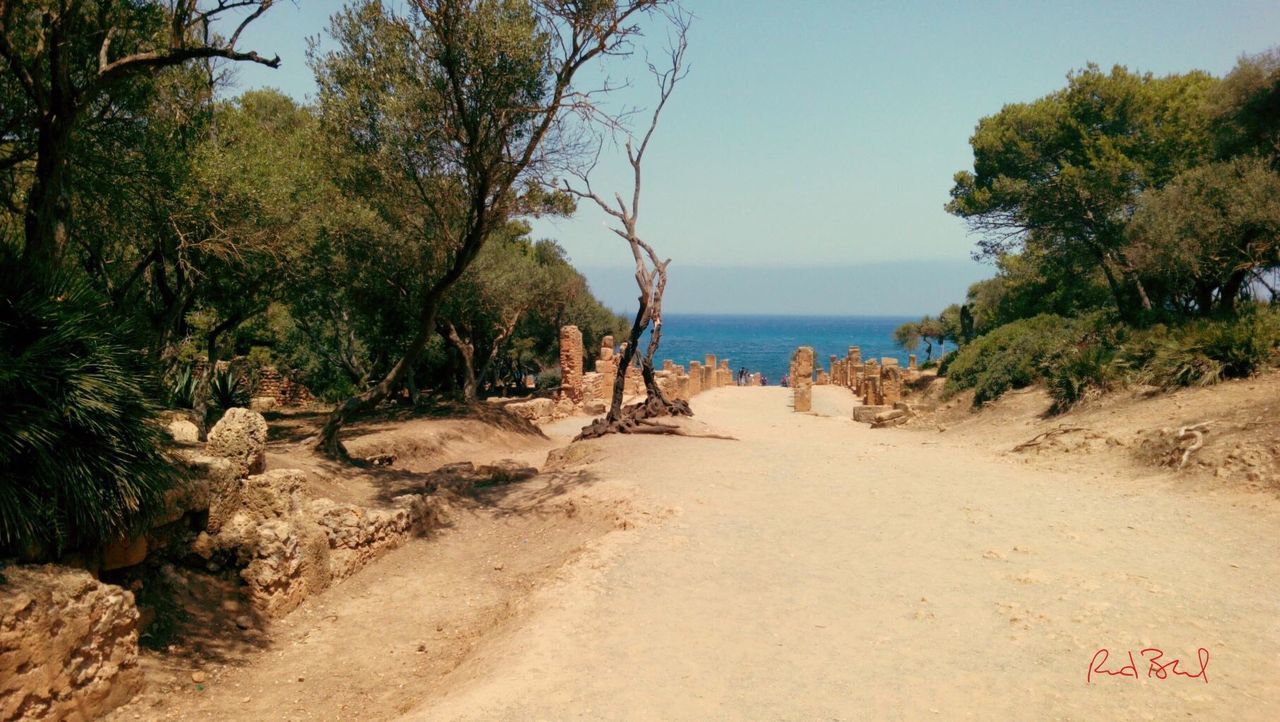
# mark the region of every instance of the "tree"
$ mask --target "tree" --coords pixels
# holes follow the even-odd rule
[[[67,244],[67,228],[71,210],[69,191],[74,136],[87,115],[109,113],[115,99],[134,90],[134,81],[154,74],[158,69],[181,65],[195,59],[221,58],[279,66],[279,58],[266,59],[255,52],[237,51],[236,44],[243,30],[269,8],[273,0],[219,0],[204,5],[197,0],[179,0],[168,7],[154,1],[129,2],[114,0],[92,3],[81,0],[0,0],[0,56],[9,71],[0,75],[0,95],[5,107],[0,116],[5,142],[0,144],[0,171],[12,172],[17,166],[30,166],[30,180],[25,184],[23,261],[47,268],[56,267]],[[232,11],[248,12],[225,40],[213,35],[210,24]]]
[[[689,405],[683,400],[667,399],[656,382],[653,361],[662,334],[662,302],[670,259],[662,260],[652,246],[640,236],[637,227],[641,200],[643,159],[656,130],[663,110],[677,83],[688,74],[683,62],[687,44],[688,16],[676,12],[671,17],[677,31],[669,55],[670,65],[662,69],[650,64],[650,69],[657,80],[659,95],[647,129],[640,138],[626,138],[625,149],[633,177],[629,204],[620,193],[615,193],[611,203],[594,191],[587,173],[578,173],[579,187],[566,182],[564,188],[577,197],[590,200],[619,224],[610,230],[627,242],[635,267],[635,278],[638,288],[638,308],[631,326],[629,339],[620,356],[609,409],[605,417],[585,427],[577,438],[594,438],[608,433],[641,430],[673,430],[669,426],[656,427],[643,423],[646,418],[671,415],[693,415]],[[622,406],[627,371],[637,351],[642,336],[650,327],[649,340],[640,367],[646,390],[646,400],[626,409]]]
[[[1280,266],[1280,177],[1263,158],[1244,157],[1199,167],[1181,175],[1164,188],[1146,193],[1129,227],[1130,255],[1139,271],[1159,279],[1169,290],[1170,296],[1184,308],[1193,304],[1201,314],[1234,311],[1237,300],[1247,291],[1251,281]]]
[[[1152,301],[1125,251],[1125,227],[1143,190],[1161,187],[1177,174],[1203,161],[1211,153],[1203,98],[1216,80],[1199,72],[1160,78],[1132,73],[1118,65],[1107,74],[1092,65],[1068,76],[1068,87],[1033,102],[1007,105],[998,113],[981,120],[971,140],[974,153],[974,170],[957,173],[948,211],[969,221],[972,228],[983,235],[977,256],[993,259],[1022,248],[1034,248],[1059,267],[1101,272],[1118,310],[1126,320],[1135,321],[1141,309],[1151,309]]]
[[[1255,55],[1242,57],[1234,68],[1214,89],[1209,98],[1210,113],[1214,122],[1213,130],[1219,159],[1227,159],[1242,155],[1258,155],[1268,160],[1276,170],[1280,170],[1280,48],[1274,48]]]
[[[350,417],[375,406],[398,388],[434,333],[442,299],[473,262],[494,230],[511,218],[534,210],[546,197],[537,190],[557,161],[573,151],[569,115],[590,105],[593,94],[574,85],[579,72],[595,61],[625,53],[639,30],[633,23],[664,0],[614,0],[607,2],[412,0],[413,13],[396,17],[375,0],[367,1],[336,15],[330,28],[338,49],[323,55],[313,53],[324,123],[343,148],[358,158],[342,179],[351,192],[365,194],[393,228],[403,228],[420,258],[421,277],[413,291],[413,334],[400,357],[378,383],[338,405],[327,419],[316,444],[327,455],[346,456],[337,434]]]
[[[490,240],[461,280],[451,291],[442,308],[442,335],[457,351],[463,362],[463,397],[466,402],[477,402],[479,386],[486,380],[503,344],[512,336],[522,318],[534,308],[550,300],[555,294],[549,275],[536,258],[533,245],[527,238],[528,224],[513,221],[495,238]]]
[[[932,359],[933,346],[936,342],[940,347],[945,342],[945,327],[938,319],[926,314],[917,324],[917,331],[920,337],[926,345],[926,362]]]
[[[906,322],[897,327],[893,332],[894,342],[900,347],[909,353],[913,353],[919,347],[921,339],[920,332],[920,325],[916,322]]]

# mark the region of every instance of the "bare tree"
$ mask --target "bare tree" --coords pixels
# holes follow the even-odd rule
[[[632,187],[629,205],[620,192],[615,194],[612,202],[607,201],[592,188],[587,172],[576,173],[580,187],[565,181],[564,189],[580,199],[589,199],[621,225],[610,229],[628,243],[635,266],[635,278],[639,291],[637,312],[632,323],[629,339],[621,354],[607,415],[584,428],[578,438],[592,438],[606,434],[674,429],[674,427],[646,424],[645,419],[666,416],[693,415],[689,406],[684,400],[668,399],[656,382],[653,360],[661,339],[662,325],[662,302],[670,259],[662,260],[649,243],[642,239],[637,230],[641,196],[643,159],[658,125],[663,110],[677,83],[687,75],[684,57],[687,47],[688,16],[677,8],[671,15],[675,31],[666,66],[660,69],[651,62],[648,67],[658,83],[659,96],[647,129],[638,142],[629,136],[624,146],[632,172]],[[652,328],[646,350],[639,362],[646,391],[645,401],[623,408],[623,400],[627,371],[636,355],[644,330]]]
[[[235,48],[244,29],[272,6],[274,0],[170,0],[166,3],[105,0],[90,3],[85,0],[0,0],[0,59],[5,65],[0,96],[20,107],[1,114],[16,122],[0,136],[0,170],[34,161],[33,176],[26,196],[24,261],[52,267],[58,263],[66,245],[70,203],[67,178],[73,132],[85,111],[110,102],[113,92],[140,75],[193,60],[219,58],[278,67],[280,60]],[[212,24],[232,12],[245,13],[225,40],[211,31]]]

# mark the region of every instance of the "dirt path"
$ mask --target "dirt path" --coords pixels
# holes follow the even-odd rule
[[[962,434],[872,429],[847,420],[851,397],[841,388],[815,387],[815,414],[793,414],[786,389],[720,389],[697,397],[695,418],[740,441],[655,437],[610,438],[572,446],[574,466],[455,509],[453,528],[393,552],[275,625],[263,651],[246,653],[209,669],[207,683],[193,686],[184,671],[119,712],[118,719],[745,719],[1273,719],[1280,704],[1280,505],[1273,496],[1226,491],[1212,494],[1171,476],[1047,464],[996,452],[974,427]],[[1198,648],[1209,650],[1208,683],[1187,677],[1151,678],[1139,650],[1157,646],[1185,672],[1199,671]],[[1117,672],[1134,652],[1139,679],[1108,677],[1085,683],[1091,660],[1101,647],[1112,651],[1103,668]]]
[[[668,522],[606,537],[563,578],[536,596],[533,615],[485,644],[450,675],[446,692],[412,712],[412,719],[1166,719],[1171,718],[1274,719],[1280,700],[1280,506],[1271,496],[1186,492],[1173,478],[1044,468],[930,433],[871,429],[836,417],[792,414],[785,389],[724,389],[698,397],[697,418],[740,437],[738,443],[672,438],[602,440],[592,469],[605,484],[624,479],[654,504],[678,510]],[[1208,682],[1175,675],[1150,679],[1141,649],[1158,646],[1184,672],[1199,671],[1198,648],[1209,651]],[[1094,666],[1118,672],[1135,655],[1138,679],[1108,676],[1085,683],[1091,660],[1101,647],[1111,650],[1110,660]],[[841,389],[819,388],[814,408],[841,416],[847,399]]]

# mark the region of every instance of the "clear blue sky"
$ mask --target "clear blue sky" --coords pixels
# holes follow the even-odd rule
[[[929,285],[937,296],[920,299],[926,311],[941,299],[957,300],[966,284],[986,272],[963,263],[973,245],[963,223],[942,211],[954,173],[971,165],[968,139],[978,119],[1007,103],[1033,99],[1063,86],[1065,73],[1086,63],[1119,64],[1160,74],[1197,69],[1224,74],[1240,55],[1280,44],[1280,2],[906,2],[691,0],[686,5],[696,15],[688,56],[691,72],[672,99],[647,162],[641,233],[678,266],[825,267],[907,260],[955,261],[955,271]],[[304,61],[305,37],[321,33],[337,0],[303,0],[274,8],[242,39],[243,46],[281,54],[285,66],[278,71],[249,66],[238,72],[242,87],[275,86],[301,99],[315,89]],[[538,223],[538,235],[559,239],[577,264],[589,270],[630,263],[623,243],[602,227],[603,217],[589,210],[572,219]],[[813,312],[800,271],[776,289],[758,289],[756,311]],[[637,80],[626,101],[645,105],[653,95],[640,65],[620,69]],[[599,189],[627,188],[620,163],[606,162],[596,182]],[[830,313],[917,312],[900,304],[891,308],[831,308]],[[919,279],[886,279],[885,294],[909,283],[919,289]]]

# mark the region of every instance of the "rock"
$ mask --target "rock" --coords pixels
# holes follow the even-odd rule
[[[484,481],[491,483],[509,483],[526,480],[535,476],[540,472],[535,468],[510,459],[502,459],[491,464],[482,466],[476,469],[476,474]]]
[[[893,409],[876,414],[874,418],[874,422],[884,422],[904,417],[907,413],[907,410],[894,408]]]
[[[204,683],[207,679],[207,674],[201,671],[196,671],[191,673],[191,678],[192,682],[199,684]]]
[[[278,404],[276,397],[266,396],[254,397],[250,399],[250,404],[249,409],[260,412],[274,410]]]
[[[606,413],[608,409],[606,402],[601,399],[590,399],[584,403],[583,410],[587,415],[596,416],[602,415]]]
[[[101,583],[86,571],[53,565],[11,566],[4,569],[6,584],[0,584],[0,720],[62,719],[96,719],[128,701],[143,685],[138,663],[138,632],[139,614],[132,593],[117,586]]]
[[[864,423],[870,423],[874,422],[877,415],[891,408],[887,406],[867,405],[862,406],[854,406],[852,410],[852,420]]]
[[[552,419],[555,409],[555,403],[549,398],[537,398],[530,400],[512,403],[505,406],[507,410],[534,423],[538,423]]]
[[[175,442],[184,443],[199,443],[199,430],[196,424],[189,420],[184,418],[175,418],[168,423],[166,430],[170,436]]]
[[[238,615],[234,621],[237,627],[243,630],[251,629],[254,625],[251,617],[247,615]]]
[[[147,553],[147,540],[145,536],[140,536],[135,538],[118,540],[107,545],[103,548],[102,570],[107,571],[134,566],[145,560]]]
[[[207,450],[210,454],[232,460],[241,470],[242,475],[257,474],[265,471],[265,452],[268,430],[266,422],[261,414],[244,408],[230,408],[209,433]]]

